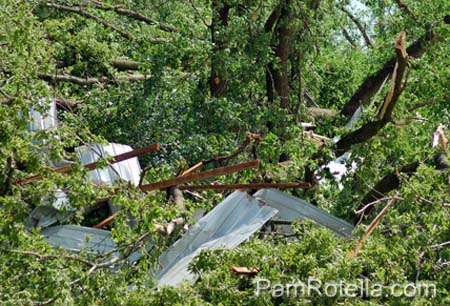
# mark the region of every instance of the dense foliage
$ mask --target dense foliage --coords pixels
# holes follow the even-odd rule
[[[55,304],[124,305],[242,305],[449,305],[450,231],[450,186],[445,134],[437,146],[432,147],[432,135],[440,125],[450,127],[450,1],[253,0],[133,0],[77,1],[1,0],[0,9],[0,301],[6,305]],[[236,162],[256,158],[262,161],[261,168],[217,179],[224,183],[309,181],[313,189],[288,191],[352,223],[356,209],[378,200],[358,225],[353,241],[337,238],[332,232],[303,221],[295,224],[295,236],[257,235],[236,249],[202,252],[191,265],[199,280],[176,288],[154,288],[150,272],[158,268],[157,256],[183,234],[182,228],[167,236],[154,228],[181,215],[191,222],[191,213],[199,207],[210,209],[228,194],[202,190],[201,197],[185,197],[186,211],[181,212],[159,191],[142,196],[136,189],[124,184],[111,201],[137,218],[137,227],[131,231],[124,214],[108,226],[124,254],[147,234],[156,246],[149,252],[142,246],[143,258],[135,265],[112,270],[106,259],[86,252],[75,253],[51,247],[36,230],[26,229],[24,222],[32,209],[53,196],[55,189],[64,188],[78,212],[63,223],[91,226],[106,216],[82,213],[112,189],[99,189],[87,180],[87,171],[78,165],[69,175],[55,174],[48,169],[49,160],[77,160],[72,148],[91,142],[116,142],[138,147],[159,142],[163,149],[140,159],[147,181],[154,182],[174,176],[197,162],[232,153],[250,132],[261,134],[263,140],[228,162]],[[275,283],[315,277],[328,281],[368,279],[385,285],[421,281],[434,283],[438,289],[436,297],[311,297],[311,301],[287,296],[255,295],[255,279],[230,273],[231,266],[259,267],[259,275]],[[59,129],[28,132],[29,109],[45,111],[44,98],[58,101]],[[399,198],[353,260],[346,257],[389,197]],[[346,167],[357,169],[337,181],[324,165],[346,151],[352,152]],[[405,61],[404,73],[399,72],[402,65],[395,40],[405,30],[409,56]],[[337,140],[318,144],[304,133],[303,122],[315,123],[315,133]],[[13,181],[35,174],[43,174],[45,179],[21,186]],[[362,103],[364,112],[352,129],[344,126]],[[401,81],[395,87],[396,71]],[[384,116],[385,106],[393,112]]]

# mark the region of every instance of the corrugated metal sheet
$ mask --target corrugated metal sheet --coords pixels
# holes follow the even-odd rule
[[[89,179],[96,184],[112,185],[119,177],[124,180],[133,183],[135,186],[139,184],[141,169],[137,158],[135,157],[130,159],[113,164],[101,169],[96,169],[89,171]],[[75,149],[77,154],[83,165],[97,161],[100,159],[113,156],[132,151],[131,147],[127,145],[111,143],[107,145],[97,144],[92,144],[88,146],[82,146]]]
[[[319,225],[328,228],[337,234],[346,237],[351,237],[354,227],[349,223],[303,200],[280,191],[272,189],[262,189],[255,193],[254,197],[272,207],[277,209],[278,213],[272,220],[291,221],[309,219],[314,221]]]
[[[111,238],[111,232],[104,230],[92,228],[73,225],[63,225],[61,226],[57,226],[45,228],[41,232],[47,242],[53,246],[72,251],[76,251],[85,250],[89,252],[103,254],[109,252],[117,247],[116,243]],[[132,254],[129,259],[129,262],[135,262],[141,257],[141,253],[137,251]],[[121,254],[115,253],[115,257]]]
[[[236,191],[229,196],[195,224],[186,234],[161,255],[159,261],[162,267],[157,274],[157,286],[161,286],[168,285],[175,286],[179,284],[184,280],[191,280],[195,277],[188,270],[188,266],[194,257],[199,254],[202,249],[210,249],[225,248],[230,249],[235,247],[250,237],[278,212],[277,209],[267,206],[263,206],[251,196],[244,192]]]
[[[35,208],[31,213],[26,221],[26,225],[29,227],[47,227],[58,222],[64,221],[66,219],[76,210],[70,206],[69,200],[65,192],[59,189],[55,191],[53,199],[44,199],[41,205]]]

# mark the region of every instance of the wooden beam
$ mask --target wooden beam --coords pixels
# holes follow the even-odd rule
[[[109,160],[109,164],[117,163],[128,159],[146,154],[152,152],[160,150],[160,144],[153,144],[146,147],[140,148],[121,154],[114,156]],[[36,175],[24,179],[20,179],[13,182],[16,184],[25,184],[33,182],[41,179],[45,176],[41,175]],[[70,173],[72,170],[72,166],[68,165],[60,168],[52,169],[52,172],[59,173]],[[98,162],[95,162],[84,165],[84,168],[91,170],[96,169],[98,165]]]
[[[107,218],[101,221],[101,222],[94,226],[94,228],[101,229],[105,227],[109,224],[119,215],[124,211],[122,210],[120,210],[115,213]]]
[[[210,170],[195,174],[184,176],[179,176],[175,178],[164,181],[143,185],[139,187],[143,192],[160,189],[165,189],[174,186],[189,182],[232,173],[248,169],[255,168],[259,167],[259,160],[255,160],[246,162],[235,165],[218,168]],[[122,211],[122,210],[110,216],[102,221],[94,227],[97,228],[103,228],[112,222]],[[97,199],[97,203],[106,201],[112,197],[106,197]],[[180,189],[183,187],[190,187],[188,186],[181,186]],[[116,188],[115,194],[118,190]]]
[[[180,176],[182,177],[190,175],[197,170],[203,167],[203,162],[200,162],[198,163],[186,170],[182,173],[181,174]]]
[[[179,186],[179,190],[191,190],[189,191],[198,190],[224,190],[247,189],[257,189],[272,188],[277,189],[296,188],[300,188],[304,189],[312,187],[310,183],[302,182],[295,182],[293,183],[258,183],[238,184],[208,185],[210,184],[200,185],[193,185]]]
[[[182,176],[167,180],[155,183],[152,183],[140,186],[141,190],[145,192],[148,191],[168,188],[169,187],[179,185],[186,183],[218,176],[229,174],[236,172],[242,171],[247,169],[258,168],[259,166],[259,160],[253,160],[246,162],[230,166],[222,167],[190,175],[186,176]]]

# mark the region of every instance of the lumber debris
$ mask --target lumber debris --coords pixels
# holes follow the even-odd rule
[[[192,191],[197,190],[231,190],[254,189],[264,189],[268,188],[277,189],[297,188],[306,189],[311,187],[311,183],[301,182],[294,182],[292,183],[258,183],[236,184],[213,184],[195,185],[191,185],[179,186],[179,190],[188,190]]]
[[[235,274],[240,275],[246,275],[253,276],[258,274],[259,273],[259,269],[254,267],[248,268],[250,267],[231,267],[230,271]]]
[[[230,166],[222,167],[210,170],[205,171],[198,173],[185,176],[182,176],[167,180],[155,183],[152,183],[140,186],[141,190],[145,192],[153,190],[164,189],[173,186],[180,185],[186,183],[209,178],[228,174],[254,168],[258,168],[260,163],[258,159]]]
[[[364,243],[368,239],[375,229],[379,224],[384,216],[387,212],[390,207],[396,202],[398,198],[397,197],[393,197],[380,212],[374,219],[370,224],[366,231],[359,241],[357,243],[353,251],[347,253],[346,258],[349,259],[354,259],[358,254],[362,247]]]

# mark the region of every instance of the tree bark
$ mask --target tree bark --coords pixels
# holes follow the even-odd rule
[[[293,30],[291,26],[293,16],[291,8],[290,9],[291,1],[289,0],[281,0],[280,4],[273,11],[266,23],[265,28],[266,32],[273,32],[273,40],[277,43],[272,47],[276,55],[277,63],[273,62],[269,63],[266,75],[266,89],[269,102],[273,102],[276,97],[280,98],[281,108],[288,109],[289,107],[289,57],[291,50],[293,34]]]
[[[228,17],[231,6],[222,0],[212,0],[212,22],[210,26],[211,40],[214,46],[212,51],[211,60],[210,80],[209,81],[211,96],[216,97],[222,96],[226,93],[227,82],[224,77],[224,63],[222,59],[224,50],[226,49],[227,43],[223,36],[224,35],[223,30],[228,26]]]

